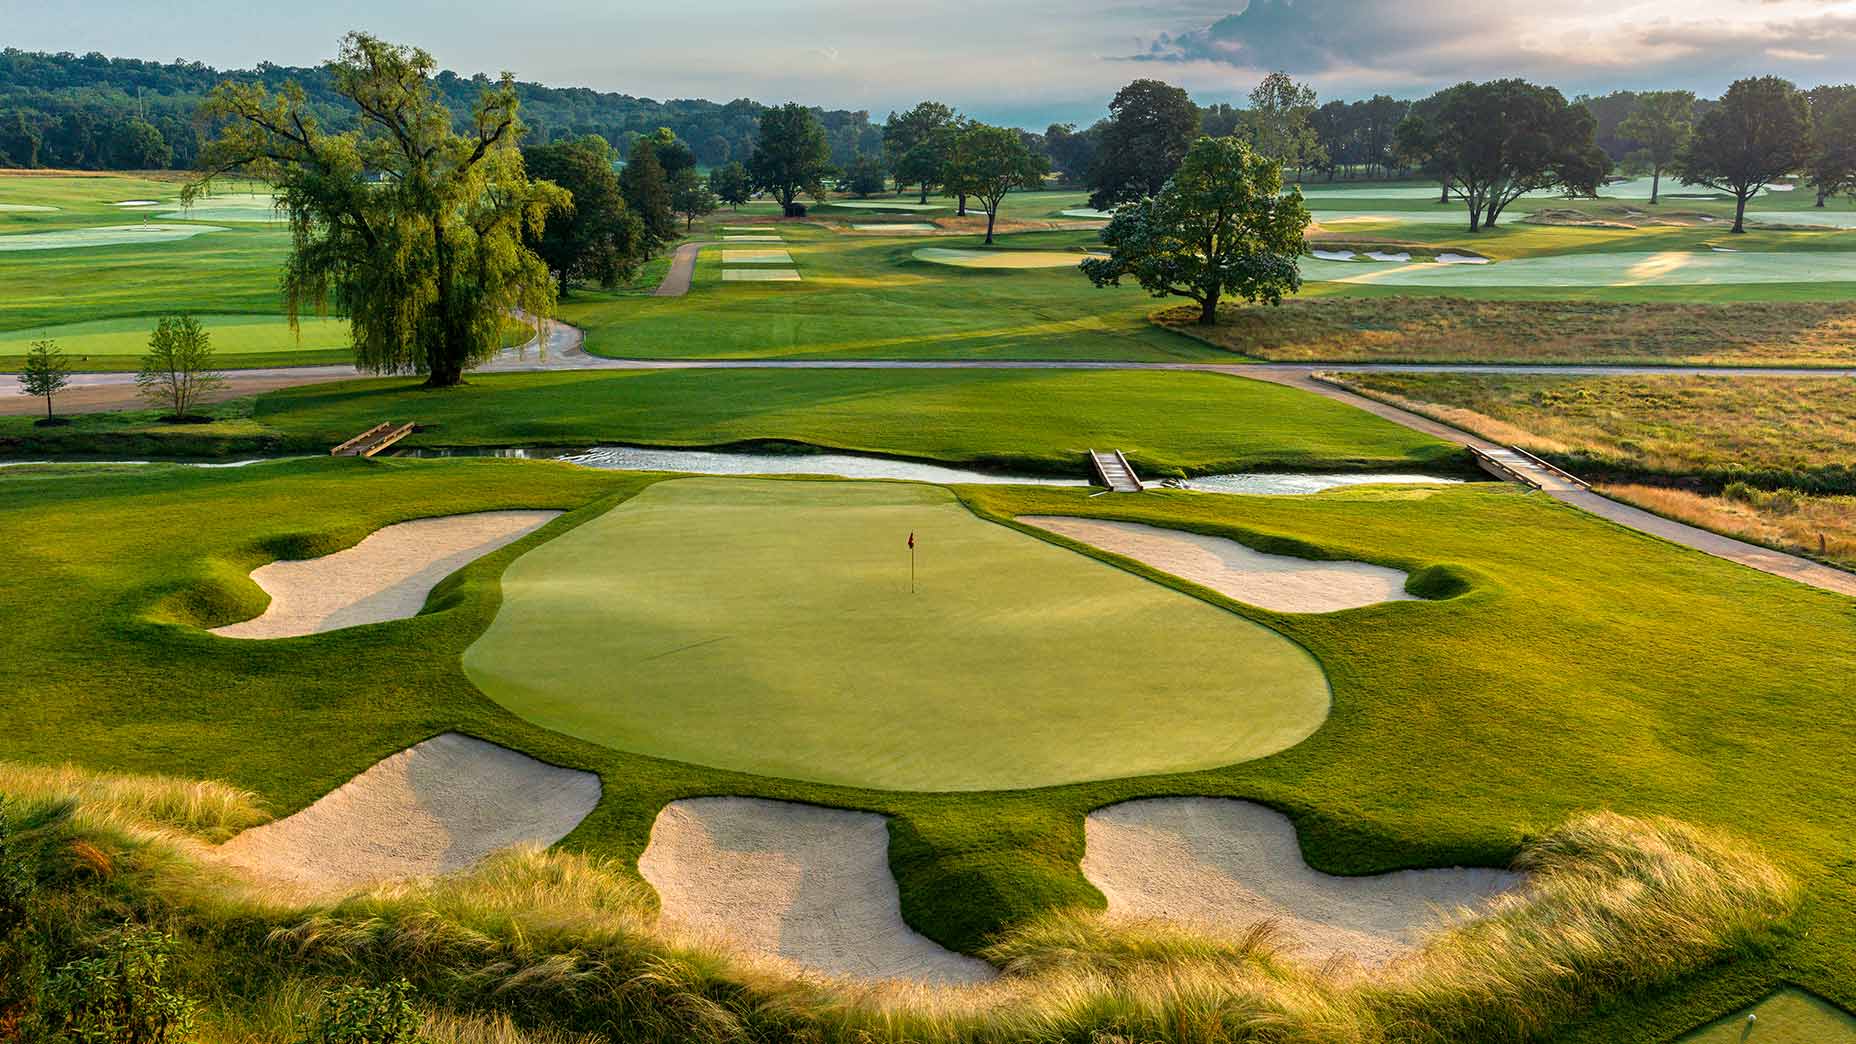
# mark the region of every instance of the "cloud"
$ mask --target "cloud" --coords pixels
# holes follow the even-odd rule
[[[1717,90],[1734,77],[1769,72],[1815,82],[1832,69],[1856,62],[1856,1],[1832,0],[1561,0],[1551,9],[1449,0],[1251,0],[1239,10],[1204,24],[1162,31],[1128,60],[1262,72],[1279,68],[1312,79],[1329,94],[1442,85],[1467,79],[1520,75],[1573,88],[1672,84]]]

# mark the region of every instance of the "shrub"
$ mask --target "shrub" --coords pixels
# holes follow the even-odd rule
[[[399,982],[377,987],[345,986],[331,990],[299,1039],[299,1044],[417,1044],[423,1019],[411,1004],[412,986],[402,978]]]
[[[192,1039],[196,1005],[172,984],[169,969],[175,941],[162,932],[127,924],[108,935],[98,953],[64,965],[53,975],[46,993],[59,1040],[78,1044],[185,1044]]]

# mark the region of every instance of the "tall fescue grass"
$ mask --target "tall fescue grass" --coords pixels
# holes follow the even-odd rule
[[[373,888],[330,901],[230,875],[186,829],[210,832],[257,815],[245,795],[216,789],[193,805],[179,802],[179,781],[115,779],[74,772],[3,767],[0,789],[72,805],[65,844],[94,846],[107,865],[141,870],[118,879],[141,890],[136,903],[188,929],[200,948],[190,965],[233,1013],[212,1021],[216,1042],[256,1040],[312,1010],[320,983],[410,979],[428,1009],[434,1039],[470,1044],[564,1044],[589,1034],[612,1041],[988,1044],[1011,1042],[1357,1044],[1539,1040],[1598,1005],[1758,948],[1790,917],[1800,900],[1797,883],[1743,842],[1723,833],[1677,822],[1596,812],[1580,815],[1528,845],[1515,864],[1529,875],[1525,890],[1497,899],[1480,917],[1452,911],[1414,954],[1381,968],[1299,961],[1273,924],[1224,938],[1153,922],[1115,923],[1089,911],[1057,910],[998,939],[986,954],[1004,973],[990,985],[945,987],[824,980],[660,931],[651,892],[617,860],[531,849],[505,851],[467,874]]]
[[[1665,516],[1776,549],[1813,556],[1849,568],[1856,568],[1856,496],[1819,496],[1786,489],[1766,491],[1740,483],[1729,484],[1720,496],[1638,483],[1618,483],[1599,486],[1605,494]]]

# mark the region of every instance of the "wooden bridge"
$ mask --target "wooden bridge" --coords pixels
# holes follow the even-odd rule
[[[1090,448],[1089,455],[1091,464],[1097,483],[1114,492],[1140,492],[1145,488],[1120,450],[1098,451]]]
[[[371,457],[399,441],[413,432],[415,425],[410,422],[398,425],[388,422],[383,422],[354,437],[339,444],[330,451],[332,456],[348,456]]]
[[[1472,444],[1468,447],[1471,454],[1485,471],[1498,478],[1523,484],[1548,492],[1574,492],[1589,489],[1588,484],[1560,468],[1524,450],[1512,447],[1495,446],[1486,448]]]

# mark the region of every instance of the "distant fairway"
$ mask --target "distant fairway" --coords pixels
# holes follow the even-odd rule
[[[196,316],[211,336],[215,352],[221,355],[267,355],[319,350],[347,350],[349,343],[348,322],[342,318],[319,319],[310,315],[302,318],[300,338],[291,330],[285,317],[277,315],[224,315],[204,314]],[[137,357],[146,351],[148,338],[157,320],[153,317],[135,317],[75,323],[0,332],[0,363],[13,356],[23,356],[33,341],[53,338],[74,363],[82,364],[97,357],[118,358]]]
[[[491,697],[536,724],[618,749],[767,775],[887,789],[972,790],[1026,787],[1229,765],[1285,749],[1311,734],[1328,714],[1328,684],[1312,657],[1280,635],[1219,608],[970,514],[943,488],[914,484],[688,479],[659,483],[626,503],[517,559],[503,576],[504,603],[490,629],[464,653],[465,673]],[[908,534],[918,538],[919,590],[910,594]]]
[[[200,235],[224,230],[213,225],[150,224],[97,226],[38,232],[23,232],[0,235],[0,252],[57,250],[135,245],[187,239]]]
[[[201,197],[190,207],[176,204],[173,208],[160,211],[160,216],[165,218],[204,221],[233,222],[283,222],[286,218],[285,213],[276,209],[274,197],[269,192],[220,194]]]
[[[1690,286],[1856,282],[1856,251],[1763,252],[1688,251],[1594,253],[1517,258],[1486,265],[1380,264],[1304,259],[1300,265],[1306,280],[1389,286],[1440,287],[1580,287]]]
[[[1076,267],[1087,255],[1077,253],[1053,251],[958,249],[931,247],[915,250],[913,255],[916,259],[933,263],[970,268],[999,269],[1030,269]]]

